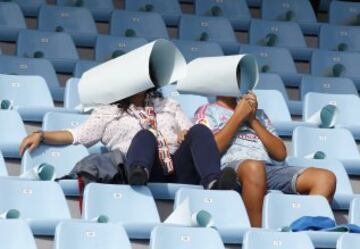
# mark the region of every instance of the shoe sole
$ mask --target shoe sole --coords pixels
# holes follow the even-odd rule
[[[231,190],[236,189],[237,185],[237,175],[235,171],[231,168],[225,168],[222,172],[222,173],[219,179],[218,180],[218,189],[225,190]]]
[[[129,185],[145,185],[147,182],[147,176],[145,171],[141,170],[134,170],[129,178]]]

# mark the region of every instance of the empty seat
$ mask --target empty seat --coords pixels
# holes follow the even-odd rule
[[[337,128],[339,129],[326,129],[303,127],[298,127],[294,130],[293,139],[293,152],[295,157],[308,157],[319,151],[324,152],[326,158],[340,160],[343,164],[348,174],[356,175],[360,174],[360,155],[355,141],[350,131],[345,129]]]
[[[28,16],[35,17],[38,15],[39,9],[41,6],[47,4],[46,1],[47,0],[34,0],[28,1],[30,0],[10,0],[10,1],[17,3],[19,5],[23,12],[25,16]],[[4,0],[1,1],[4,2],[9,1],[9,0]]]
[[[249,27],[251,17],[249,9],[247,5],[246,0],[229,0],[225,1],[203,0],[196,0],[195,5],[195,11],[196,15],[206,16],[223,17],[229,19],[231,23],[235,30],[242,30],[247,31]]]
[[[110,34],[113,35],[129,37],[141,37],[146,39],[150,41],[161,38],[167,39],[169,38],[165,24],[162,18],[158,13],[141,12],[125,11],[121,10],[117,10],[112,13],[110,28]]]
[[[17,41],[17,50],[16,52],[17,56],[31,58],[45,58],[50,60],[54,66],[57,72],[61,72],[70,73],[72,72],[76,62],[79,58],[78,54],[73,41],[70,35],[65,33],[49,32],[40,31],[32,30],[19,31],[19,35]]]
[[[123,227],[119,224],[102,224],[91,222],[70,221],[66,221],[61,223],[57,226],[54,241],[54,249],[66,249],[73,248],[74,246],[78,249],[98,249],[100,244],[102,249],[116,249],[120,248],[127,249],[131,249],[130,241]]]
[[[4,220],[0,220],[0,240],[2,244],[2,249],[14,249],[18,248],[37,249],[36,243],[30,228],[27,223],[22,220],[14,219]]]
[[[68,109],[72,109],[75,110],[80,104],[80,100],[78,92],[78,83],[80,79],[78,78],[69,78],[66,84],[64,102],[64,107]]]
[[[150,249],[177,249],[181,248],[196,249],[200,248],[215,249],[223,249],[225,248],[220,236],[216,230],[209,228],[190,227],[172,226],[167,226],[163,225],[157,227],[152,231],[150,241]]]
[[[25,220],[30,226],[34,235],[54,235],[56,225],[61,221],[70,219],[71,218],[65,197],[60,187],[56,182],[48,181],[34,181],[20,180],[0,179],[0,197],[2,201],[0,203],[0,213],[4,213],[11,209],[17,209],[20,213],[20,218]]]
[[[26,25],[24,17],[22,12],[20,8],[17,3],[0,2],[0,40],[5,41],[16,41],[17,36],[20,30],[26,29]]]
[[[111,14],[114,9],[114,5],[112,0],[57,0],[56,3],[60,6],[82,7],[85,7],[89,9],[97,21],[109,21],[111,16]]]
[[[320,33],[319,48],[321,49],[339,51],[353,51],[360,52],[360,31],[357,27],[343,26],[323,24],[321,28]]]
[[[318,50],[314,51],[311,60],[310,67],[311,74],[315,76],[332,77],[344,77],[349,78],[353,80],[357,88],[360,89],[360,72],[357,66],[360,62],[360,54],[358,53],[345,52],[331,51]]]
[[[249,43],[255,45],[274,47],[283,47],[288,48],[291,52],[294,58],[298,60],[309,60],[312,53],[312,49],[307,47],[304,37],[300,28],[299,24],[293,22],[271,21],[255,19],[251,21],[250,27],[249,38]]]
[[[360,235],[356,234],[345,233],[344,235],[340,237],[337,243],[336,248],[337,249],[350,249],[354,248],[354,245],[358,245],[360,242]]]
[[[248,5],[252,7],[261,7],[263,0],[247,0]]]
[[[57,6],[43,5],[40,9],[39,13],[38,22],[38,29],[43,31],[58,32],[65,32],[71,35],[76,45],[83,46],[92,47],[94,46],[97,34],[97,29],[93,18],[90,12],[87,8],[77,7],[65,7]]]
[[[314,245],[312,243],[311,239],[306,234],[302,233],[288,233],[272,231],[253,230],[246,233],[244,239],[242,249],[258,249],[262,248],[271,249],[280,247],[284,249],[314,249]]]
[[[278,229],[289,226],[296,220],[304,216],[320,216],[327,217],[333,220],[336,220],[329,204],[325,198],[321,196],[313,196],[293,195],[274,193],[268,193],[264,199],[263,214],[263,223],[262,227],[268,229]],[[316,248],[334,248],[337,240],[343,233],[337,232],[309,231],[304,232],[310,236]]]
[[[99,62],[87,60],[80,60],[75,64],[74,73],[73,71],[73,76],[77,78],[80,78],[84,72],[99,64]]]
[[[178,24],[181,14],[181,8],[179,3],[178,0],[165,0],[167,1],[161,0],[126,0],[125,3],[125,9],[129,11],[155,12],[159,13],[163,18],[167,25],[169,25],[174,26]]]
[[[286,85],[291,86],[298,86],[302,78],[300,74],[298,74],[294,61],[288,49],[285,48],[271,47],[255,46],[247,45],[240,45],[240,54],[247,53],[254,55],[256,58],[259,66],[260,72],[265,73],[276,73],[280,75]]]
[[[187,62],[189,62],[197,58],[204,57],[218,56],[222,56],[224,54],[221,47],[217,43],[213,42],[190,41],[183,40],[172,40],[175,45],[181,52],[185,58]]]
[[[146,39],[140,38],[136,38],[120,37],[103,35],[99,35],[96,40],[95,51],[95,60],[103,62],[104,61],[115,58],[124,54],[143,45],[147,43]]]
[[[318,34],[320,25],[317,21],[315,13],[309,0],[275,0],[273,1],[263,1],[262,3],[261,14],[263,19],[268,20],[287,21],[300,23],[299,24],[304,33],[309,34]]]
[[[222,17],[210,17],[190,15],[183,15],[180,20],[178,31],[178,35],[179,39],[185,40],[198,41],[210,41],[219,43],[227,54],[237,53],[239,46],[237,39],[234,32],[230,22],[226,18]]]
[[[151,231],[154,227],[160,223],[160,219],[154,199],[150,191],[147,187],[143,186],[136,187],[127,185],[115,185],[91,183],[92,184],[87,185],[84,192],[83,207],[83,212],[82,216],[84,220],[90,221],[102,215],[108,216],[110,223],[119,223],[123,225],[128,234],[131,239],[149,239]],[[130,213],[129,210],[133,210]]]
[[[234,191],[217,191],[211,190],[189,189],[180,189],[176,195],[174,206],[175,208],[182,204],[184,200],[189,199],[190,212],[195,213],[201,210],[205,210],[211,214],[214,223],[213,225],[220,234],[225,244],[226,243],[241,243],[244,234],[247,229],[250,228],[250,224],[246,210],[240,195]]]
[[[1,150],[0,151],[0,176],[6,176],[8,175],[6,166]]]
[[[27,134],[25,129],[24,124],[18,112],[14,111],[8,111],[0,110],[0,149],[4,157],[9,158],[20,158],[19,151],[19,147],[23,139]]]
[[[334,24],[359,26],[360,24],[360,3],[352,1],[347,1],[349,2],[343,1],[333,1],[330,3],[329,18],[329,23]]]
[[[353,200],[350,207],[349,216],[349,223],[360,225],[360,198],[357,198]]]
[[[14,56],[0,55],[0,74],[21,75],[36,75],[40,76],[44,78],[50,90],[52,97],[55,101],[64,101],[64,87],[61,86],[58,79],[54,68],[52,64],[48,60],[44,59],[23,58]]]

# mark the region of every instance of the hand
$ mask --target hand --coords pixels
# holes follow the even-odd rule
[[[180,131],[177,135],[177,143],[180,144],[184,141],[188,132],[188,130],[184,130]]]
[[[247,96],[248,95],[244,95],[240,100],[237,105],[235,109],[235,112],[236,116],[240,116],[244,118],[248,118],[248,117],[251,113],[253,110],[251,98],[250,100]]]
[[[256,114],[258,107],[258,103],[256,95],[253,93],[251,92],[244,96],[244,98],[248,101],[249,101],[251,106],[252,106],[252,110],[248,117],[249,124],[251,125],[257,118],[256,119]]]
[[[24,139],[21,144],[19,150],[20,157],[21,155],[22,157],[26,149],[29,149],[30,154],[34,149],[38,147],[42,140],[42,137],[43,135],[44,134],[36,132],[38,133],[33,133],[25,138]]]

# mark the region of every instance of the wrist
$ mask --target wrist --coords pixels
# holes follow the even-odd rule
[[[39,130],[35,131],[31,134],[39,135],[40,137],[40,142],[43,142],[44,140],[44,132],[42,130]]]
[[[249,124],[253,129],[255,125],[256,126],[259,122],[257,118],[255,117],[249,120]]]

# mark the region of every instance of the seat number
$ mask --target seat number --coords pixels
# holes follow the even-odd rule
[[[327,136],[319,136],[319,140],[325,142],[327,141]]]
[[[33,192],[31,188],[26,188],[24,189],[23,190],[23,194],[26,195],[32,195]]]
[[[301,204],[297,202],[293,202],[292,204],[292,208],[301,208]]]
[[[120,48],[125,48],[126,47],[126,43],[119,43],[118,46]]]
[[[96,236],[96,233],[93,231],[88,231],[85,233],[86,237],[92,238]]]
[[[209,204],[213,203],[213,199],[210,197],[205,197],[203,200],[203,202]]]
[[[21,69],[27,69],[28,67],[28,65],[26,64],[20,64],[19,67]]]
[[[208,27],[209,26],[208,22],[202,22],[200,23],[201,27]]]
[[[64,12],[59,15],[62,17],[69,17],[70,16],[69,13],[65,12]]]
[[[11,83],[11,87],[18,88],[21,86],[19,82],[11,82],[10,85]]]
[[[195,52],[196,52],[200,50],[196,47],[192,47],[191,46],[190,51]]]
[[[323,86],[323,88],[328,89],[332,88],[331,87],[331,84],[329,83],[324,83]]]
[[[272,245],[278,247],[282,246],[283,242],[282,244],[282,241],[278,240],[274,240],[272,243]]]
[[[79,125],[79,122],[75,121],[71,121],[70,124],[73,128],[74,127]]]
[[[132,20],[132,22],[136,22],[139,23],[140,22],[140,18],[138,17],[133,17]]]
[[[191,241],[191,237],[187,235],[182,235],[181,237],[181,241],[186,242],[190,242]]]
[[[114,193],[113,195],[114,199],[121,199],[122,197],[122,193]]]
[[[40,41],[42,43],[48,43],[49,41],[49,39],[47,38],[41,38]]]

